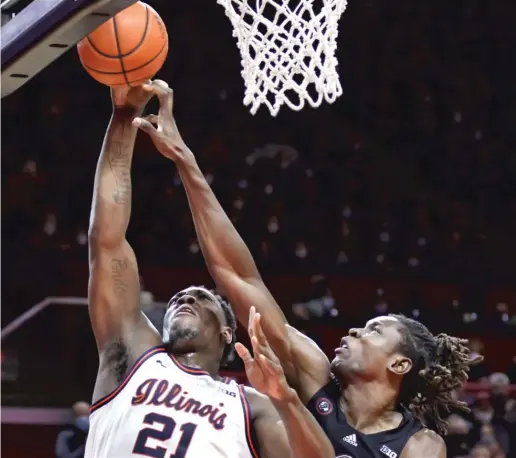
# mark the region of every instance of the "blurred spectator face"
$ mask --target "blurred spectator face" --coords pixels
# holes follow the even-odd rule
[[[476,339],[472,339],[471,341],[470,339],[469,345],[470,351],[478,354],[482,354],[483,352],[483,344],[480,340]]]
[[[26,173],[34,176],[37,172],[37,166],[35,161],[31,160],[27,160],[24,165],[23,171]]]
[[[81,401],[75,403],[72,407],[73,412],[75,417],[74,423],[81,431],[87,432],[89,428],[89,412],[90,406],[88,403]]]
[[[448,434],[463,435],[468,434],[470,427],[469,423],[464,419],[458,415],[451,415],[448,419]]]
[[[475,403],[473,410],[474,417],[482,424],[488,423],[492,420],[494,412],[491,404],[490,399],[489,393],[485,392],[480,392]]]
[[[88,403],[81,401],[75,403],[72,407],[75,417],[89,416],[89,409],[90,407]]]
[[[490,385],[493,394],[501,394],[505,395],[508,394],[508,388],[510,383],[509,378],[506,374],[502,373],[494,373],[489,376],[488,381]]]
[[[504,417],[507,412],[507,404],[509,396],[509,389],[510,381],[507,375],[502,373],[494,373],[489,376],[488,381],[490,385],[491,389],[491,402],[494,412],[494,416],[499,417]]]
[[[296,244],[295,253],[298,258],[306,258],[308,251],[304,242],[299,242]]]
[[[55,233],[57,225],[57,220],[54,214],[52,213],[48,213],[44,225],[44,232],[49,236],[53,235]]]
[[[446,446],[448,452],[448,456],[455,457],[466,455],[473,444],[469,435],[470,429],[472,425],[459,415],[453,414],[447,419],[448,423],[448,433],[445,438]]]

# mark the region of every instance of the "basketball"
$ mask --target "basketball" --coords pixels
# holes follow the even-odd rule
[[[167,56],[168,48],[168,35],[163,20],[153,8],[142,2],[138,2],[117,14],[80,41],[77,45],[80,61],[85,69],[94,79],[103,84],[112,87],[137,86],[152,78],[161,68]]]

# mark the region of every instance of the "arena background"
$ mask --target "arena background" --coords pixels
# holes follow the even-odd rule
[[[151,1],[167,23],[170,39],[170,55],[159,76],[175,88],[176,116],[181,131],[228,213],[249,245],[270,288],[292,322],[313,338],[331,355],[335,344],[350,326],[359,325],[374,315],[399,311],[422,320],[434,333],[445,332],[471,338],[472,348],[486,356],[485,362],[473,370],[469,388],[460,394],[475,408],[471,415],[452,418],[452,433],[447,439],[449,457],[503,458],[516,456],[516,402],[509,400],[516,381],[516,290],[514,280],[516,217],[516,95],[515,34],[512,3],[479,0],[431,1],[351,1],[341,21],[338,56],[344,94],[335,105],[294,113],[284,108],[276,119],[263,109],[253,118],[242,104],[243,91],[239,55],[222,7],[208,1]],[[70,52],[2,102],[2,327],[48,296],[85,298],[87,281],[87,230],[95,166],[110,112],[109,92],[84,73],[74,51]],[[97,366],[97,356],[86,308],[66,298],[51,304],[2,340],[2,457],[51,458],[59,424],[72,402],[90,399]],[[213,286],[202,261],[183,189],[173,165],[165,161],[142,135],[138,137],[133,170],[133,213],[128,237],[137,254],[145,289],[141,303],[158,324],[164,303],[177,290],[194,283]],[[233,360],[227,370],[233,377],[241,377],[239,360]]]

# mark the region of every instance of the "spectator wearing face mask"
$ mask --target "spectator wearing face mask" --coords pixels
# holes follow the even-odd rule
[[[83,458],[84,456],[86,440],[89,428],[89,409],[90,407],[88,403],[80,401],[75,403],[72,407],[74,417],[72,422],[64,427],[62,431],[58,435],[56,441],[55,450],[56,458]]]
[[[447,419],[448,423],[448,433],[445,437],[446,446],[447,448],[448,456],[453,457],[466,456],[469,450],[471,450],[475,443],[477,438],[472,433],[472,427],[473,425],[461,416],[457,414],[453,414]]]
[[[510,383],[509,377],[503,373],[498,372],[492,374],[488,377],[488,381],[491,391],[491,403],[493,407],[494,411],[494,418],[501,418],[505,417],[506,411],[506,405],[509,398],[509,391],[508,391]]]
[[[480,435],[480,443],[494,450],[495,448],[498,454],[502,453],[504,455],[510,451],[510,436],[506,420],[498,415],[492,403],[493,399],[492,393],[483,392],[478,395],[476,403],[472,410],[473,416],[476,422]]]

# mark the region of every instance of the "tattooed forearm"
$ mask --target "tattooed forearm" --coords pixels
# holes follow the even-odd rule
[[[115,203],[121,205],[125,204],[130,200],[131,194],[131,178],[130,174],[131,160],[131,151],[123,141],[113,141],[109,148],[108,163],[116,183],[113,193],[113,199]]]
[[[114,289],[115,295],[119,300],[125,300],[127,296],[128,286],[126,282],[126,272],[128,268],[128,262],[127,258],[119,259],[114,257],[111,261],[111,271]]]
[[[129,222],[131,210],[131,165],[137,129],[131,126],[131,118],[118,115],[114,115],[106,133],[96,171],[90,223],[90,232],[97,235],[104,243],[119,244],[125,236]]]

